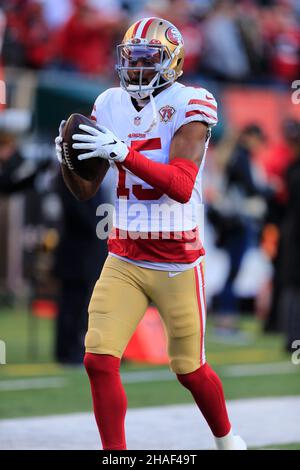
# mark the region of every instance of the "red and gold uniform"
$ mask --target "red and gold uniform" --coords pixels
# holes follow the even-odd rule
[[[235,448],[235,441],[232,435],[220,379],[206,362],[204,344],[206,318],[205,313],[203,223],[202,188],[202,175],[212,127],[217,123],[217,104],[212,94],[203,88],[187,87],[175,81],[182,73],[184,53],[183,41],[179,31],[168,21],[157,18],[146,18],[135,23],[126,33],[122,44],[118,46],[118,69],[121,87],[107,90],[97,98],[92,115],[107,136],[101,136],[101,158],[108,158],[115,175],[115,207],[114,226],[108,241],[109,255],[94,290],[89,307],[89,326],[85,341],[86,351],[84,363],[90,379],[95,415],[104,449],[126,449],[124,422],[127,403],[119,372],[122,354],[151,301],[156,305],[166,328],[171,369],[175,372],[180,383],[190,391],[211,429],[219,448]],[[182,129],[189,129],[198,130],[194,141],[200,143],[204,153],[199,158],[200,166],[185,155],[171,155],[172,146]],[[176,147],[189,151],[189,141],[185,136],[184,145]],[[94,148],[94,143],[84,148]],[[84,158],[93,158],[85,153]],[[146,75],[151,69],[153,75]]]
[[[86,348],[88,352],[111,354],[121,357],[127,344],[143,315],[150,301],[156,304],[164,322],[168,335],[171,366],[175,373],[190,373],[205,362],[204,340],[205,324],[205,312],[203,262],[205,252],[202,242],[203,235],[202,198],[202,177],[205,160],[205,154],[197,173],[190,199],[184,203],[180,203],[148,184],[119,163],[112,163],[116,181],[114,226],[108,242],[109,256],[92,297],[89,310],[89,329],[86,339]],[[175,133],[182,126],[193,121],[205,122],[209,128],[217,123],[217,105],[215,99],[207,90],[175,83],[154,97],[157,118],[157,122],[148,133],[142,131],[151,125],[153,111],[150,101],[139,113],[134,107],[128,93],[121,88],[109,89],[97,98],[93,112],[94,119],[111,130],[126,143],[139,151],[150,160],[168,165],[170,144]],[[209,141],[208,135],[205,152]]]

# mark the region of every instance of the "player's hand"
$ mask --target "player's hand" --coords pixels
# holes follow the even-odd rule
[[[59,134],[55,139],[55,143],[56,155],[59,162],[59,163],[63,164],[65,163],[63,159],[62,153],[62,149],[61,144],[63,139],[62,138],[62,131],[64,126],[66,122],[65,120],[62,120],[59,127]]]
[[[98,129],[80,123],[79,128],[88,134],[75,134],[71,137],[77,142],[71,146],[75,149],[81,149],[89,152],[78,155],[78,160],[83,160],[96,157],[119,162],[124,161],[129,151],[127,146],[107,128],[103,126],[98,126]]]

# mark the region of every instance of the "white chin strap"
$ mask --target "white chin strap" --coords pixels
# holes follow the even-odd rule
[[[153,95],[153,91],[155,90],[149,90],[149,93],[145,96],[142,98],[138,95],[135,93],[133,94],[131,93],[126,89],[131,96],[135,99],[140,100],[150,97],[150,101],[152,109],[152,120],[147,130],[144,130],[143,133],[150,133],[153,128],[158,124],[158,115],[156,106],[155,101]]]
[[[144,131],[145,135],[147,133],[150,133],[152,129],[156,127],[158,123],[158,115],[154,98],[151,92],[150,96],[150,100],[152,108],[152,121],[148,129]]]
[[[137,85],[127,85],[126,90],[134,99],[138,99],[142,100],[150,97],[150,101],[152,108],[152,120],[147,130],[143,131],[145,134],[150,133],[153,128],[157,125],[158,121],[158,115],[155,102],[153,95],[154,90],[153,86],[158,77],[159,74],[156,74],[151,81],[147,86],[141,87]],[[143,88],[147,88],[144,91]]]

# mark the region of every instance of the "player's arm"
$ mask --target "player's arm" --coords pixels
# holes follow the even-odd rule
[[[78,156],[80,160],[97,157],[121,163],[127,169],[153,187],[159,189],[177,202],[187,203],[190,199],[205,149],[205,144],[211,127],[217,124],[217,103],[212,94],[204,89],[191,89],[192,93],[181,107],[178,116],[176,126],[177,131],[172,139],[168,164],[161,163],[152,161],[132,148],[128,148],[124,143],[107,128],[99,126],[97,130],[87,126],[80,126],[80,128],[90,135],[88,139],[79,135],[72,139],[80,141],[73,144],[73,148],[80,149],[85,153]]]
[[[205,149],[205,143],[207,139],[208,133],[208,125],[202,122],[194,121],[196,122],[191,122],[179,128],[175,134],[171,142],[170,151],[170,161],[172,161],[176,158],[182,157],[195,163],[199,168],[201,164],[203,157]]]
[[[91,134],[89,138],[89,143],[84,142],[80,134],[72,137],[82,142],[77,142],[72,146],[77,149],[88,150],[90,151],[77,157],[81,160],[88,158],[100,157],[115,161],[120,163],[134,174],[153,187],[159,189],[176,201],[182,203],[188,202],[191,196],[197,175],[203,156],[208,129],[207,124],[200,122],[192,122],[184,125],[177,130],[172,140],[170,152],[170,160],[169,164],[154,162],[132,148],[129,148],[122,142],[110,131],[104,127],[99,126],[98,130],[84,125],[78,126],[84,131]]]
[[[169,164],[165,164],[152,161],[133,149],[130,149],[128,154],[122,164],[126,168],[153,187],[161,190],[170,197],[178,202],[183,203],[188,202],[191,196],[200,165],[204,154],[206,137],[208,129],[207,125],[201,122],[191,122],[178,129],[171,142],[169,158]]]

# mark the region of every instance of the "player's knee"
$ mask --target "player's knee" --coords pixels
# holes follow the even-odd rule
[[[200,367],[200,361],[195,359],[183,356],[179,356],[177,357],[171,358],[170,365],[171,370],[176,374],[187,374],[194,371]]]
[[[206,383],[212,381],[216,384],[219,383],[221,384],[220,380],[216,373],[211,368],[207,363],[205,363],[193,371],[188,373],[177,373],[177,378],[182,385],[186,388],[190,390],[197,389],[200,387],[205,387]]]
[[[87,372],[89,376],[93,376],[95,374],[99,375],[108,374],[114,374],[119,371],[120,365],[120,359],[116,357],[109,355],[89,353],[85,353],[84,360],[84,365]]]
[[[86,349],[95,349],[100,348],[103,342],[101,332],[100,333],[99,329],[93,328],[89,328],[89,329],[85,337],[85,345]]]

